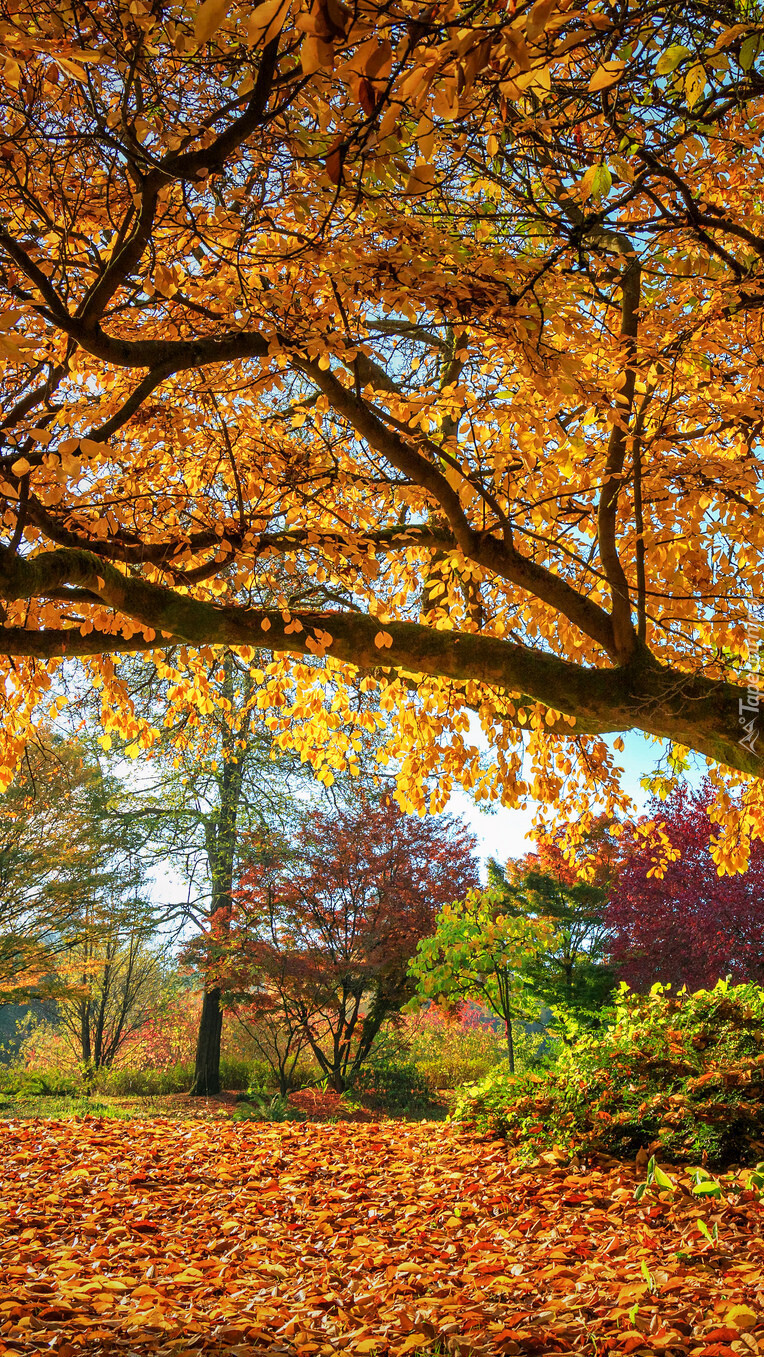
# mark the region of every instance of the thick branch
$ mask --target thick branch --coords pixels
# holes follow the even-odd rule
[[[639,645],[628,665],[606,670],[586,669],[543,652],[492,637],[435,630],[410,621],[382,623],[366,614],[299,610],[285,616],[280,611],[217,606],[120,573],[116,567],[85,552],[61,550],[26,559],[0,551],[0,595],[7,600],[34,599],[64,588],[88,590],[126,619],[157,634],[137,641],[104,633],[82,636],[79,630],[37,632],[12,627],[0,630],[0,654],[48,656],[119,652],[181,643],[269,649],[303,655],[327,655],[358,668],[375,669],[381,663],[402,671],[482,684],[505,694],[521,694],[575,719],[571,735],[632,729],[671,739],[750,775],[764,776],[764,757],[740,742],[739,703],[746,701],[747,689],[662,667]],[[380,632],[387,633],[393,643],[381,649],[376,643]]]

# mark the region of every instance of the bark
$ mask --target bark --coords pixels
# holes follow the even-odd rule
[[[201,1013],[197,1044],[194,1081],[190,1091],[191,1095],[202,1096],[217,1095],[220,1091],[220,1055],[223,1013],[221,1005],[221,992],[218,987],[205,991]]]
[[[232,704],[234,714],[231,724],[226,724],[223,733],[223,768],[218,783],[218,799],[217,814],[206,825],[206,847],[211,885],[210,916],[229,922],[233,908],[233,886],[237,844],[238,816],[242,792],[245,760],[243,746],[250,734],[251,714],[247,701],[252,681],[248,673],[244,678],[243,712],[236,709],[235,658],[228,653],[224,667],[224,694]],[[220,988],[212,987],[205,990],[200,1018],[194,1078],[190,1093],[196,1097],[220,1093],[220,1060],[223,1014]]]
[[[514,1075],[515,1071],[515,1059],[512,1023],[511,1019],[507,1019],[505,1025],[507,1048],[507,1055],[510,1075]]]

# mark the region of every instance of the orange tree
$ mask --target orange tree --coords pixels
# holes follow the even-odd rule
[[[118,657],[162,649],[171,703],[204,713],[216,647],[272,648],[264,701],[273,735],[311,759],[327,781],[354,757],[359,729],[390,713],[401,804],[440,807],[456,780],[486,799],[565,798],[587,817],[593,782],[619,801],[604,734],[633,728],[706,756],[716,768],[720,819],[731,811],[728,784],[742,782],[741,817],[716,850],[723,867],[739,869],[762,811],[755,685],[745,686],[756,643],[745,621],[760,590],[762,529],[760,488],[762,249],[760,205],[763,28],[753,7],[664,0],[571,8],[570,0],[459,3],[455,0],[268,0],[254,8],[239,1],[6,0],[0,29],[4,66],[0,160],[3,411],[0,653],[6,658],[3,760],[10,773],[36,714],[57,694],[56,664],[74,658],[103,696],[103,719],[149,749],[157,732],[132,710]],[[464,736],[472,710],[490,742],[490,761]],[[289,573],[315,587],[290,589]]]

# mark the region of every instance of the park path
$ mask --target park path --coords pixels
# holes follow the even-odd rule
[[[718,1357],[764,1352],[764,1211],[753,1194],[701,1203],[684,1192],[634,1201],[634,1169],[615,1166],[580,1175],[550,1162],[528,1172],[512,1164],[502,1143],[484,1141],[443,1123],[343,1125],[84,1120],[5,1122],[0,1132],[0,1353],[55,1353],[59,1357],[200,1353],[234,1357],[310,1357],[340,1352],[398,1357],[423,1353],[652,1353]]]

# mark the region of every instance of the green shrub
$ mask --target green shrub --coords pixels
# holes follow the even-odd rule
[[[675,1163],[706,1163],[715,1167],[761,1160],[764,1150],[764,990],[754,984],[734,987],[722,981],[712,990],[674,995],[659,985],[643,997],[622,986],[610,1023],[562,1053],[554,1065],[541,1073],[528,1069],[513,1078],[497,1068],[480,1083],[463,1090],[453,1115],[507,1135],[528,1157],[551,1149],[561,1154],[603,1152],[626,1159],[645,1146],[659,1146],[663,1159]]]
[[[465,1029],[456,1023],[444,1024],[438,1027],[432,1025],[413,1030],[409,1040],[409,1057],[431,1089],[453,1089],[465,1082],[481,1079],[496,1065],[506,1059],[504,1044],[495,1030],[487,1026]]]
[[[13,1066],[0,1069],[0,1093],[21,1098],[45,1096],[76,1096],[82,1092],[83,1082],[78,1072],[51,1069],[29,1070],[22,1067]]]
[[[277,1122],[303,1120],[306,1114],[290,1103],[288,1098],[278,1093],[269,1099],[251,1091],[240,1096],[240,1105],[234,1114],[233,1119],[237,1121],[250,1120]]]
[[[357,1073],[354,1085],[355,1091],[364,1095],[365,1105],[388,1111],[417,1113],[429,1107],[433,1104],[431,1087],[421,1072],[413,1062],[399,1059],[385,1053],[379,1053],[371,1058]]]
[[[98,1092],[115,1096],[154,1096],[188,1092],[193,1080],[194,1068],[191,1063],[182,1063],[160,1069],[142,1069],[134,1070],[120,1067],[99,1072],[94,1086]],[[221,1087],[227,1090],[242,1090],[250,1087],[269,1089],[274,1087],[273,1075],[267,1063],[223,1058],[220,1065]]]

